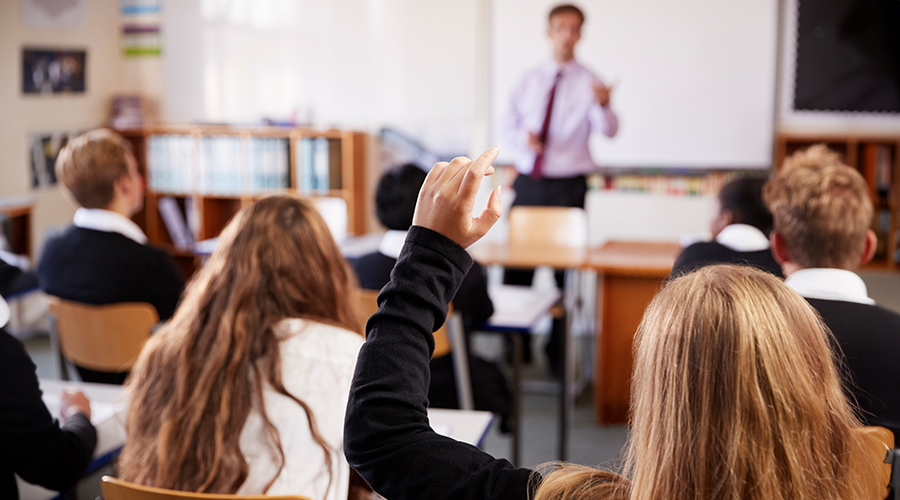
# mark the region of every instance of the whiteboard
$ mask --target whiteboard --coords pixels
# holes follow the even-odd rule
[[[590,144],[596,164],[611,167],[741,168],[770,168],[774,130],[778,9],[777,0],[591,0],[578,3],[587,16],[575,58],[608,82],[620,80],[613,96],[613,107],[620,118],[620,129],[614,140],[595,133]],[[548,11],[559,2],[548,0],[492,0],[490,16],[491,72],[491,121],[494,140],[501,143],[500,125],[514,83],[525,71],[552,57],[546,34]],[[511,160],[510,148],[506,146],[502,159]]]

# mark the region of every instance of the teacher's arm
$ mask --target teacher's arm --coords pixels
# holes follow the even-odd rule
[[[592,129],[598,130],[606,136],[611,138],[615,136],[618,131],[619,125],[618,118],[611,105],[612,95],[617,83],[606,85],[603,81],[596,79],[592,85],[592,89],[594,101],[589,114]]]

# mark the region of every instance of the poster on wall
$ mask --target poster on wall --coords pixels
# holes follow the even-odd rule
[[[160,56],[162,49],[162,42],[160,33],[162,0],[119,0],[119,11],[121,23],[120,42],[122,54],[126,57]]]
[[[22,0],[22,19],[23,25],[31,27],[64,27],[75,28],[83,26],[85,18],[85,0]]]
[[[86,50],[80,49],[60,49],[32,48],[24,47],[22,53],[22,93],[30,94],[84,93],[86,89],[85,77],[86,71]]]
[[[32,134],[30,142],[30,165],[32,184],[32,189],[51,187],[57,184],[55,169],[56,160],[62,148],[66,146],[70,140],[80,135],[83,131],[75,130],[44,132]]]

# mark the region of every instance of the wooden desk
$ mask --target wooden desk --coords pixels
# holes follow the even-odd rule
[[[8,235],[12,253],[32,257],[31,248],[31,214],[34,204],[31,198],[27,197],[14,197],[0,196],[0,214],[10,218],[10,234]]]
[[[579,269],[583,267],[587,253],[585,248],[574,249],[552,245],[517,245],[481,243],[472,246],[468,250],[475,260],[484,265],[499,265],[516,268],[532,268],[548,266],[558,270]],[[568,430],[569,421],[574,409],[574,394],[572,390],[575,376],[574,357],[574,346],[571,329],[571,315],[567,315],[565,333],[562,347],[563,357],[563,376],[560,382],[560,400],[557,459],[565,462],[567,454]],[[516,452],[512,458],[517,459]]]
[[[597,314],[597,372],[594,401],[596,422],[602,424],[622,423],[626,421],[629,409],[631,376],[633,364],[632,347],[633,339],[646,308],[668,276],[682,246],[676,243],[614,242],[589,251],[585,267],[598,272]]]

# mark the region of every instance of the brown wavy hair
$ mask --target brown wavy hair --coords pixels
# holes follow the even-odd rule
[[[866,438],[854,430],[861,427],[843,393],[826,327],[805,300],[773,276],[746,266],[712,265],[671,281],[650,303],[636,336],[632,389],[632,429],[626,449],[624,475],[618,477],[583,467],[563,468],[548,475],[535,494],[535,500],[604,498],[629,500],[756,500],[884,498],[885,484],[878,485],[878,456],[865,454]]]
[[[239,447],[239,437],[252,407],[258,407],[271,441],[281,457],[280,473],[285,461],[280,439],[263,406],[263,393],[266,386],[292,399],[306,411],[312,436],[329,457],[332,450],[317,430],[315,416],[305,403],[287,391],[282,380],[278,338],[272,327],[285,318],[305,318],[335,325],[361,334],[363,325],[352,298],[358,288],[355,277],[341,254],[322,218],[311,204],[293,196],[281,195],[261,199],[239,211],[221,234],[218,248],[188,287],[182,302],[172,319],[146,344],[129,380],[130,404],[126,420],[127,440],[118,465],[121,478],[141,484],[191,492],[235,493],[248,476],[249,467]]]

